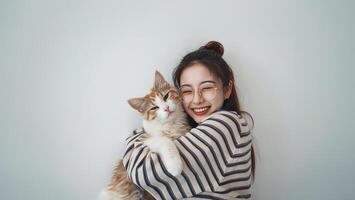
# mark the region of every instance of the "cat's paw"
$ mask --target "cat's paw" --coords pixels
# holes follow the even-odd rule
[[[178,176],[177,175],[181,174],[181,173],[183,169],[183,165],[182,161],[180,157],[175,157],[177,158],[171,159],[170,160],[166,162],[166,167],[168,172],[174,176]]]

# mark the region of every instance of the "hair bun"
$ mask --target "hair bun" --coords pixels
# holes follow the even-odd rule
[[[224,48],[222,44],[216,41],[209,41],[207,44],[199,48],[201,49],[205,49],[212,50],[218,54],[218,55],[222,57],[224,52]]]

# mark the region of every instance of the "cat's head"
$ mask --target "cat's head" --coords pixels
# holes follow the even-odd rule
[[[145,120],[150,121],[157,120],[161,121],[165,121],[171,119],[175,115],[176,111],[180,111],[181,107],[181,99],[177,90],[168,83],[160,73],[157,70],[155,73],[155,78],[153,87],[150,92],[150,93],[143,97],[133,98],[128,100],[129,105],[136,110],[142,115]]]

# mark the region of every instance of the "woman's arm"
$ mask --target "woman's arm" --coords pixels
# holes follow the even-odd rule
[[[177,199],[191,197],[208,196],[219,199],[250,195],[251,167],[250,153],[252,141],[250,131],[245,121],[241,116],[234,112],[228,111],[219,111],[214,113],[205,120],[198,126],[176,140],[175,143],[179,150],[184,166],[182,173],[177,176],[171,176],[167,171],[159,156],[143,146],[140,140],[146,133],[139,132],[128,139],[127,150],[124,157],[125,166],[132,181],[144,189],[148,191],[157,199]]]

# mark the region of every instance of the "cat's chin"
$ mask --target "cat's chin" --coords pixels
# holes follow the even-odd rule
[[[170,112],[168,114],[167,119],[172,117],[175,113],[175,111]]]
[[[176,112],[175,114],[175,111],[171,111],[173,112],[165,113],[162,115],[158,116],[158,117],[161,122],[174,120]]]

